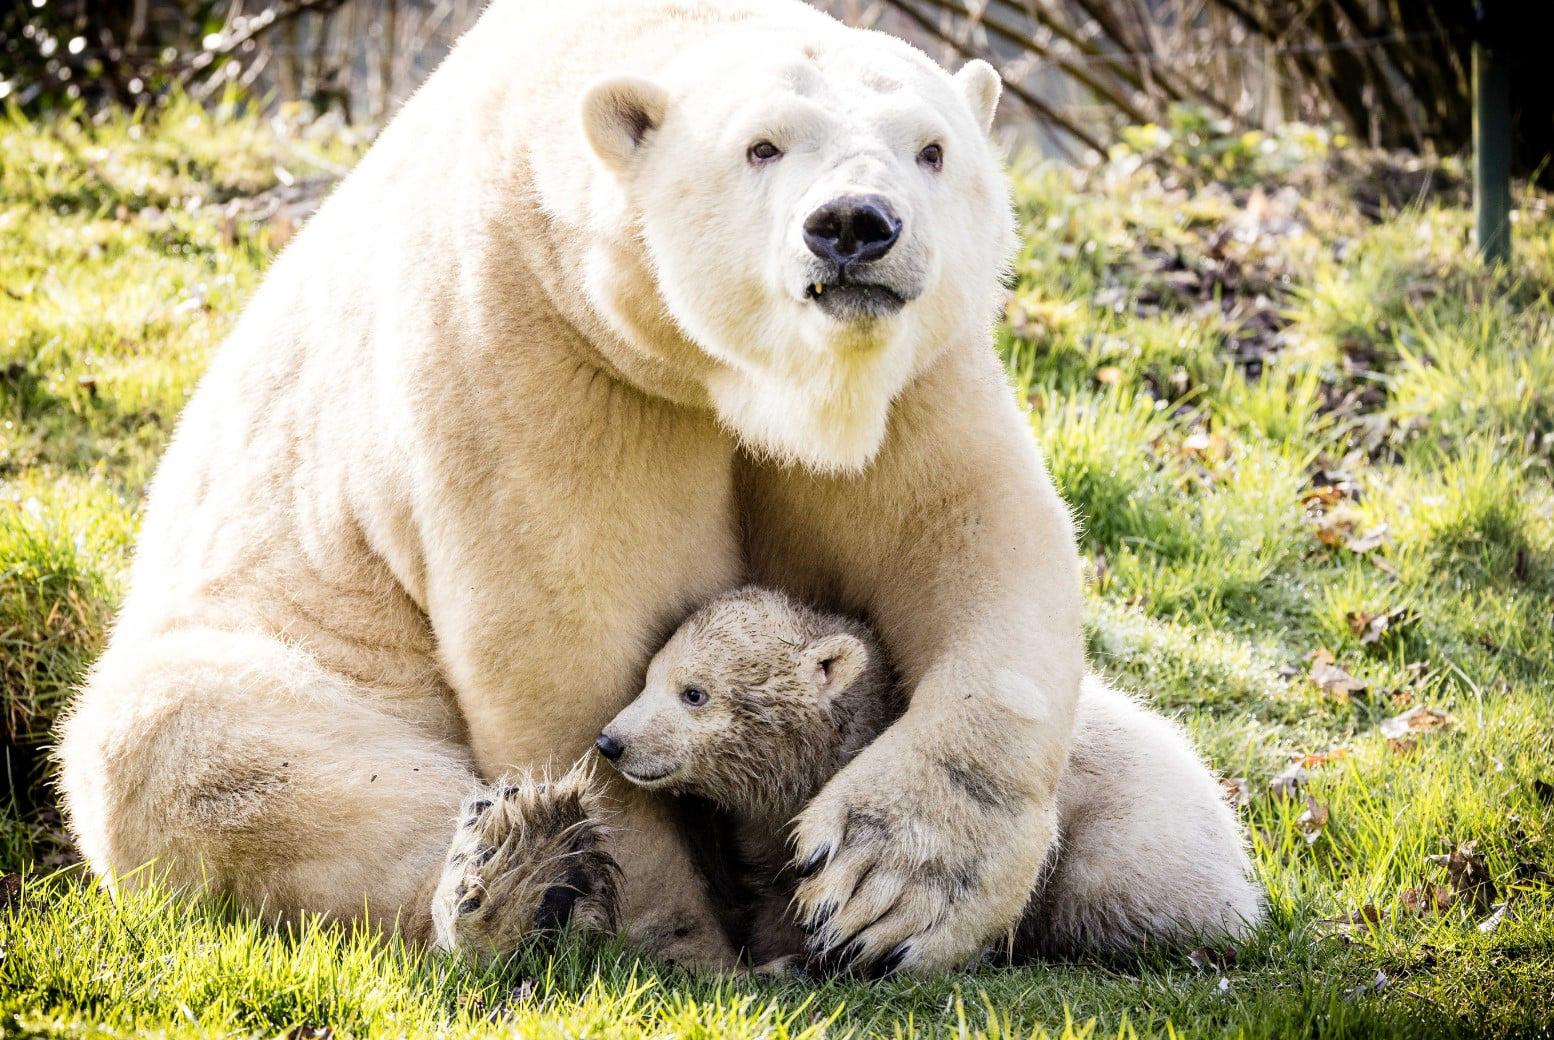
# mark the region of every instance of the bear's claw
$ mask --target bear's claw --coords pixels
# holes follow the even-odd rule
[[[611,932],[619,927],[619,869],[609,850],[609,831],[600,821],[600,799],[587,770],[575,769],[559,780],[541,784],[529,777],[505,778],[465,800],[447,861],[431,905],[436,946],[485,961],[509,954],[529,934],[566,927]]]
[[[795,871],[804,875],[795,896],[795,918],[808,934],[808,955],[820,971],[866,975],[900,972],[923,973],[959,969],[979,957],[987,942],[1011,926],[1025,904],[1053,832],[1054,812],[1035,801],[978,799],[960,782],[914,752],[922,743],[899,722],[831,780],[800,815],[795,828]],[[976,774],[1003,780],[996,762],[980,766]],[[943,807],[925,817],[922,804]]]

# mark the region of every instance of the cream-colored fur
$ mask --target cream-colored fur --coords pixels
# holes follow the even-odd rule
[[[1202,761],[1181,727],[1092,676],[1081,689],[1074,742],[1058,791],[1060,840],[1016,932],[1013,949],[1016,958],[1126,953],[1150,943],[1211,942],[1243,937],[1264,919],[1265,902],[1245,849],[1245,835],[1217,779]]]
[[[907,714],[830,782],[799,822],[797,855],[812,868],[798,899],[820,942],[924,972],[962,964],[1016,919],[1054,836],[1055,796],[1082,674],[1078,565],[1069,524],[991,349],[989,325],[1013,231],[1004,184],[984,133],[997,91],[991,69],[975,63],[953,78],[893,38],[849,29],[795,0],[496,2],[273,267],[191,401],[151,489],[129,592],[111,639],[61,732],[62,786],[73,829],[93,868],[106,876],[147,863],[179,885],[206,885],[267,916],[369,917],[448,947],[460,936],[433,918],[462,799],[496,799],[507,771],[564,771],[639,688],[651,650],[690,609],[748,576],[876,621],[912,697]],[[666,805],[613,780],[606,793],[625,927],[663,955],[718,966],[732,957]],[[814,272],[798,230],[816,200],[858,190],[886,195],[903,218],[900,243],[877,271],[903,305],[861,320],[837,321],[804,288]],[[1005,786],[1008,801],[995,812],[943,777],[946,756]],[[976,899],[954,900],[924,879],[923,864],[976,873]],[[748,157],[756,134],[783,146],[782,159],[758,168]],[[942,170],[921,159],[926,142],[943,146]]]
[[[729,811],[751,901],[747,945],[753,963],[764,966],[803,954],[802,941],[787,912],[795,881],[787,863],[788,824],[833,775],[894,720],[902,708],[884,651],[868,628],[855,621],[806,609],[778,591],[751,586],[721,596],[694,613],[650,663],[645,690],[605,727],[601,740],[613,767],[641,787],[703,797]],[[1081,688],[1074,744],[1058,787],[1059,830],[1062,836],[1022,918],[1011,951],[1016,959],[1136,951],[1146,944],[1242,936],[1262,918],[1262,896],[1253,881],[1240,827],[1217,782],[1179,728],[1092,677]],[[1001,792],[951,760],[943,769],[984,801],[996,801]]]

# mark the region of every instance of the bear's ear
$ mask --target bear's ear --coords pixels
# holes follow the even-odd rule
[[[581,104],[581,118],[584,131],[594,151],[609,168],[618,174],[627,172],[635,163],[649,134],[661,125],[667,111],[668,95],[664,88],[649,80],[634,76],[619,76],[596,83],[586,91]]]
[[[805,647],[802,655],[806,674],[811,684],[820,695],[828,699],[848,688],[861,674],[866,663],[867,652],[862,642],[854,636],[842,633],[815,640]]]
[[[987,62],[977,58],[966,63],[954,76],[953,80],[986,133],[991,130],[993,118],[1002,88],[1001,75]]]

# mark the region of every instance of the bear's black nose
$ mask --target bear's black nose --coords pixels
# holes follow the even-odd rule
[[[842,196],[823,205],[811,213],[804,223],[803,234],[805,243],[814,254],[837,265],[840,274],[849,264],[870,262],[884,256],[898,239],[902,225],[885,198],[877,195]]]
[[[595,741],[596,748],[606,759],[613,762],[619,759],[624,751],[624,745],[607,733],[601,733]]]

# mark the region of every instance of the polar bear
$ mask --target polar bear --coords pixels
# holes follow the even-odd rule
[[[849,28],[796,0],[496,0],[270,270],[187,406],[150,489],[126,598],[109,641],[59,734],[62,794],[80,849],[102,877],[206,887],[264,916],[364,919],[442,948],[485,948],[563,915],[578,862],[617,864],[613,909],[592,911],[661,956],[716,968],[734,955],[673,805],[611,777],[559,808],[544,776],[563,774],[640,687],[650,654],[696,604],[750,579],[874,621],[911,697],[909,709],[812,799],[796,829],[799,920],[854,962],[928,973],[965,964],[1017,919],[1056,834],[1056,796],[1083,674],[1079,562],[1070,522],[1007,384],[989,333],[1015,237],[1007,188],[988,135],[1000,83],[989,65],[972,62],[952,76],[899,39]],[[501,877],[524,877],[523,898],[469,902]],[[543,829],[605,818],[576,850]]]
[[[809,609],[778,590],[747,586],[718,597],[687,619],[649,664],[643,692],[607,725],[595,742],[599,753],[637,787],[705,798],[729,813],[749,903],[745,943],[752,963],[774,969],[803,954],[804,940],[788,912],[797,882],[788,864],[787,826],[828,781],[898,717],[907,705],[881,644],[861,621]],[[1080,690],[1074,744],[1057,788],[1059,835],[1014,935],[993,953],[1020,961],[1037,957],[1124,954],[1152,944],[1241,937],[1262,918],[1263,906],[1238,822],[1216,779],[1178,727],[1090,676]]]

